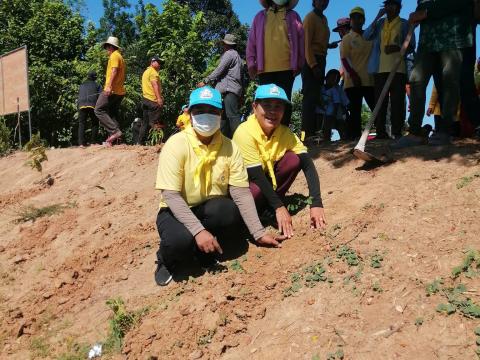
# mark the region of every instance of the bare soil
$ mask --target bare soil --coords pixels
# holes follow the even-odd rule
[[[79,345],[90,345],[106,340],[112,311],[105,305],[108,299],[121,297],[130,311],[148,309],[147,313],[126,335],[121,352],[107,355],[120,359],[340,359],[343,352],[344,359],[474,359],[476,350],[474,329],[480,322],[458,312],[448,315],[436,311],[438,304],[448,302],[442,291],[427,297],[426,285],[442,276],[445,288],[465,284],[470,300],[480,304],[480,276],[451,278],[452,268],[462,263],[467,249],[480,249],[480,142],[464,141],[447,148],[420,147],[394,154],[395,162],[382,167],[368,167],[348,153],[353,144],[318,145],[311,150],[320,176],[329,228],[323,232],[309,230],[308,210],[302,203],[294,217],[295,237],[278,249],[259,248],[252,244],[235,258],[224,262],[229,270],[218,274],[203,273],[196,269],[164,288],[156,286],[153,277],[158,239],[155,224],[158,200],[154,185],[159,149],[127,146],[60,149],[49,150],[42,174],[25,166],[26,153],[18,152],[0,160],[0,359],[60,358],[79,353]],[[16,221],[25,206],[43,207],[55,204],[66,205],[62,212],[23,223]],[[320,263],[327,281],[307,281],[306,267]],[[347,245],[358,257],[359,265],[349,265],[337,256],[342,245]],[[290,192],[307,195],[306,180],[300,175]],[[378,268],[372,267],[372,255],[383,257]],[[47,173],[54,179],[53,185],[46,184]],[[383,142],[372,149],[382,153]]]

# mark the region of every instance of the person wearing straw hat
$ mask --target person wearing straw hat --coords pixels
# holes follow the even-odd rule
[[[126,92],[124,86],[126,71],[126,66],[123,58],[119,50],[120,48],[118,38],[111,36],[102,44],[109,56],[106,73],[105,86],[97,101],[95,108],[95,114],[101,123],[107,131],[109,135],[105,142],[105,146],[112,146],[114,141],[118,140],[122,135],[117,118],[120,106]]]
[[[375,104],[374,81],[372,75],[368,73],[368,62],[372,48],[372,42],[368,41],[363,38],[363,26],[365,22],[365,13],[363,8],[359,7],[355,7],[350,12],[350,19],[352,30],[344,37],[340,46],[340,55],[344,72],[344,88],[350,103],[350,116],[347,122],[347,137],[352,140],[359,138],[362,130],[361,125],[361,117],[363,98],[373,112]]]
[[[79,123],[78,132],[78,145],[83,148],[87,145],[85,141],[85,124],[88,117],[92,122],[91,134],[90,138],[92,143],[96,143],[98,132],[98,121],[94,111],[95,105],[102,90],[101,86],[96,82],[97,74],[95,71],[88,71],[87,80],[80,85],[77,105],[78,103],[78,119]]]
[[[157,217],[157,227],[161,241],[157,256],[157,267],[155,273],[155,280],[158,285],[165,286],[172,280],[172,275],[184,261],[191,261],[194,257],[203,268],[210,269],[218,268],[217,256],[222,255],[225,242],[232,239],[231,235],[240,229],[242,219],[256,243],[265,246],[279,247],[284,236],[275,237],[266,232],[257,215],[254,201],[248,187],[248,178],[240,151],[236,145],[219,131],[222,108],[222,101],[220,92],[210,87],[199,87],[191,93],[189,101],[189,111],[193,125],[170,137],[163,147],[160,155],[155,189],[161,190],[160,210]]]
[[[305,53],[304,32],[301,18],[294,9],[298,3],[298,0],[259,0],[264,9],[258,12],[253,21],[249,34],[246,53],[248,70],[252,80],[257,77],[260,85],[274,83],[281,87],[286,92],[288,99],[291,99],[293,85],[295,78],[302,70],[305,60]],[[290,123],[291,109],[288,109],[285,115],[284,123]]]
[[[242,82],[242,60],[236,48],[237,44],[235,35],[227,33],[222,41],[224,51],[221,57],[218,65],[215,70],[196,86],[201,87],[206,84],[214,84],[216,89],[222,94],[225,112],[221,124],[221,130],[224,135],[231,138],[241,121],[240,109],[240,99],[243,93]]]
[[[302,91],[303,95],[302,106],[302,129],[307,137],[313,136],[318,129],[316,127],[316,115],[315,110],[318,98],[324,82],[325,75],[326,59],[330,36],[330,32],[327,19],[323,13],[328,6],[330,0],[312,0],[313,10],[305,16],[303,23],[305,38],[305,56],[306,60],[302,70]]]
[[[350,32],[351,28],[350,22],[350,18],[346,17],[345,18],[341,18],[337,20],[337,25],[333,30],[332,28],[332,32],[336,32],[339,34],[340,38],[341,39]]]
[[[291,104],[284,90],[275,84],[268,84],[257,87],[253,107],[253,113],[245,122],[240,125],[235,134],[233,140],[239,147],[245,162],[250,183],[250,190],[255,200],[257,212],[266,214],[270,217],[275,216],[275,221],[281,233],[289,238],[293,236],[293,230],[292,219],[284,203],[284,197],[300,170],[304,172],[307,182],[310,198],[310,226],[315,229],[324,228],[326,223],[321,196],[319,178],[314,164],[304,145],[299,139],[289,128],[281,123],[284,113]],[[271,213],[272,209],[275,214]]]
[[[141,126],[139,131],[138,138],[134,139],[135,143],[139,145],[143,144],[149,128],[155,127],[160,128],[164,127],[164,125],[161,121],[160,117],[163,104],[162,88],[159,74],[158,72],[160,68],[160,58],[157,56],[153,56],[150,61],[150,64],[144,72],[142,76],[142,95],[143,93],[142,104],[143,114]]]

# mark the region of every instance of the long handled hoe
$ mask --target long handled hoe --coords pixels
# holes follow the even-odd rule
[[[388,92],[396,72],[399,67],[404,56],[410,43],[414,30],[414,26],[410,26],[408,33],[402,46],[400,51],[400,55],[397,60],[388,77],[371,116],[366,126],[358,143],[355,147],[353,151],[353,155],[358,158],[367,162],[372,162],[372,161],[384,163],[385,161],[365,151],[365,148],[371,128],[374,122],[377,117],[383,102]]]

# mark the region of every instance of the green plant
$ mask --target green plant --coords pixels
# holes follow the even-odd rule
[[[162,143],[164,137],[164,133],[163,129],[159,128],[152,128],[149,133],[148,140],[149,145],[153,146],[158,145]]]
[[[327,360],[340,360],[344,359],[344,352],[342,348],[338,348],[336,352],[332,353],[328,353],[327,356]]]
[[[480,176],[480,172],[478,173],[476,173],[470,176],[462,177],[456,185],[457,189],[461,189],[461,188],[465,187],[471,183],[475,178],[479,178]]]
[[[311,288],[315,286],[319,281],[323,282],[327,281],[327,276],[325,275],[326,271],[323,266],[321,262],[320,262],[313,264],[305,268],[304,273],[306,274],[305,277],[305,284],[306,286]]]
[[[291,285],[285,289],[283,291],[283,298],[288,297],[293,295],[299,291],[302,287],[302,285],[301,281],[302,277],[301,274],[297,273],[293,273],[291,276]]]
[[[477,250],[468,250],[462,263],[462,264],[452,269],[452,278],[456,278],[465,272],[467,277],[471,278],[479,273],[480,265],[480,252]]]
[[[30,349],[32,352],[35,358],[44,358],[48,356],[50,352],[50,346],[43,337],[33,337],[30,343]]]
[[[437,278],[439,279],[435,279],[433,282],[426,285],[426,290],[427,296],[430,296],[437,293],[441,290],[441,284],[442,286],[444,282],[443,278]]]
[[[476,304],[469,298],[465,294],[467,290],[465,284],[458,284],[456,287],[443,289],[442,291],[448,302],[449,303],[443,304],[439,304],[436,310],[439,312],[444,312],[449,315],[454,313],[457,311],[462,315],[466,317],[471,319],[476,318],[480,318],[480,305]]]
[[[294,194],[292,195],[287,197],[286,200],[287,205],[287,209],[290,213],[295,214],[297,213],[306,207],[312,204],[313,200],[313,198],[311,197],[307,197],[303,195],[299,194]]]
[[[125,336],[131,328],[138,324],[140,320],[149,310],[145,308],[137,311],[127,311],[124,302],[121,298],[115,298],[107,300],[106,305],[113,311],[113,316],[109,323],[109,332],[104,344],[104,351],[108,353],[120,352],[123,342]]]
[[[32,205],[21,208],[17,213],[18,218],[14,221],[18,223],[33,221],[41,217],[49,216],[62,213],[65,209],[75,207],[77,206],[76,203],[70,203],[68,204],[55,204],[42,207],[38,208]]]
[[[349,247],[344,245],[339,248],[337,252],[337,258],[341,259],[345,262],[350,266],[355,266],[359,265],[360,261],[359,257],[353,249]]]
[[[419,327],[419,326],[423,325],[424,321],[425,320],[421,317],[417,317],[419,318],[416,318],[415,322],[415,326]]]
[[[33,135],[30,141],[24,146],[24,150],[28,152],[28,156],[29,160],[25,163],[33,169],[35,169],[40,172],[42,171],[42,162],[47,161],[48,159],[46,154],[46,150],[45,143],[40,137],[40,133],[38,133]]]
[[[380,268],[384,259],[382,255],[377,251],[371,256],[370,261],[371,259],[370,264],[372,268]]]
[[[239,260],[235,259],[237,260],[233,260],[230,264],[230,269],[237,272],[241,273],[245,273],[245,270]]]
[[[381,293],[383,292],[383,288],[381,286],[379,282],[374,282],[372,286],[372,289],[374,292]]]
[[[0,119],[0,156],[6,155],[10,152],[11,148],[10,138],[11,134],[11,130],[7,127],[5,119],[1,118]]]
[[[56,359],[57,360],[83,360],[87,358],[88,358],[89,346],[88,344],[82,344],[75,342],[71,339],[67,339],[66,344],[66,351],[60,354]]]

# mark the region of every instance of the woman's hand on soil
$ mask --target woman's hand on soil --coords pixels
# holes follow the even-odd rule
[[[259,239],[256,242],[260,245],[268,247],[281,247],[281,242],[286,239],[286,236],[282,235],[276,236],[267,233]]]
[[[275,212],[276,214],[276,218],[279,232],[288,238],[291,238],[293,235],[293,230],[292,219],[288,211],[284,205],[283,207],[277,208]]]
[[[222,255],[223,251],[215,237],[209,232],[206,230],[202,230],[195,236],[195,240],[199,249],[203,252],[206,253],[210,253],[217,252]]]
[[[326,226],[326,220],[325,216],[324,209],[320,207],[314,207],[310,209],[310,213],[311,227],[313,229],[324,229]]]

